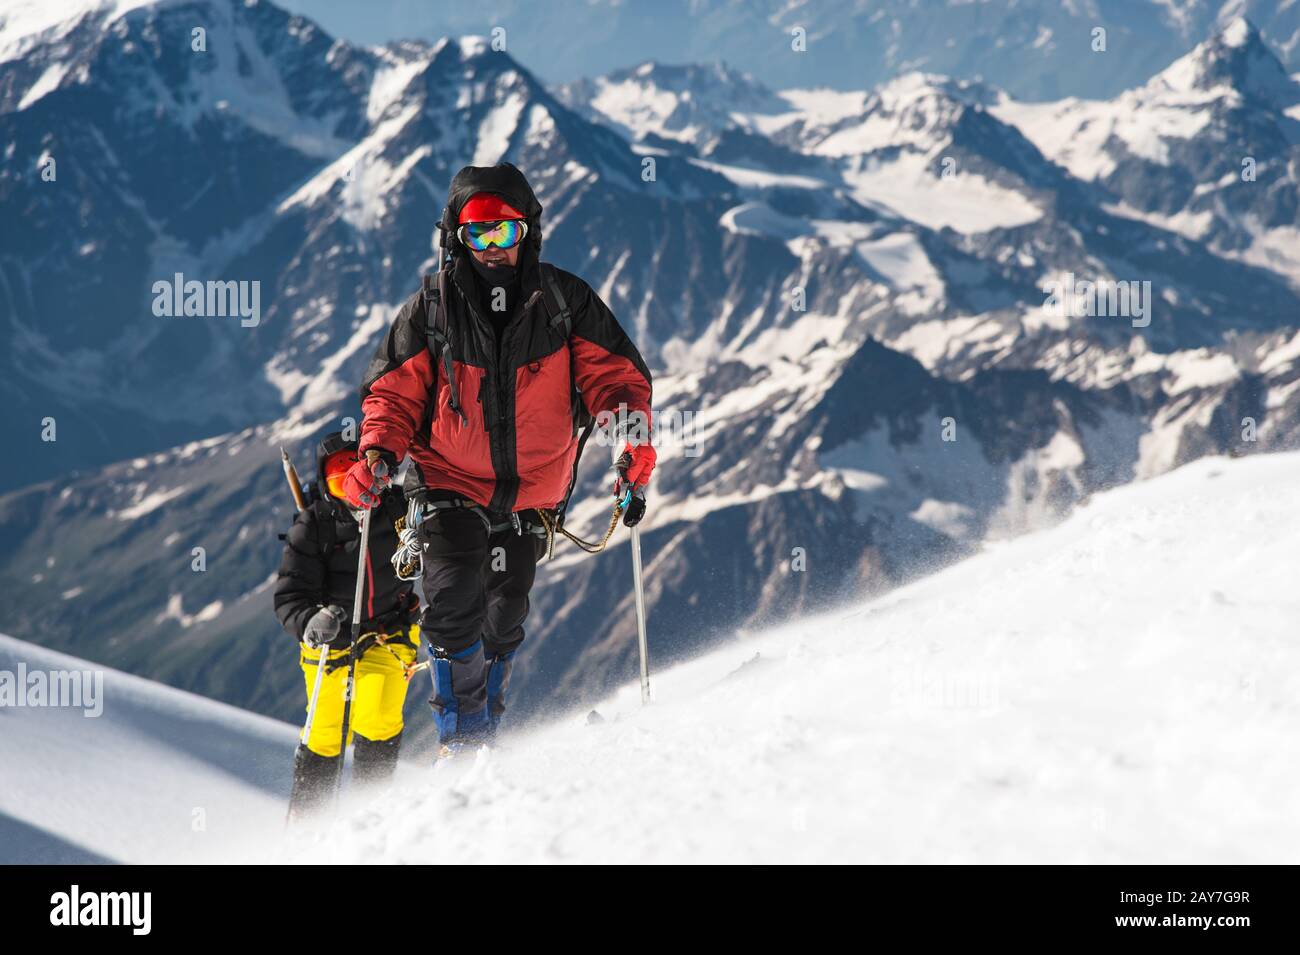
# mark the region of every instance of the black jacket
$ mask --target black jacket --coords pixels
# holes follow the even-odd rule
[[[345,506],[328,495],[320,495],[297,516],[285,539],[285,547],[274,591],[275,613],[286,631],[300,641],[310,618],[324,605],[336,604],[347,610],[348,620],[331,646],[337,650],[349,646],[361,528]],[[405,515],[406,505],[402,491],[395,487],[386,490],[371,519],[368,559],[369,575],[363,594],[362,633],[374,630],[389,633],[404,629],[416,618],[420,604],[413,592],[413,583],[398,580],[389,561],[398,546],[394,520]]]

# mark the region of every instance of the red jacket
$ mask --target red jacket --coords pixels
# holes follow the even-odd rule
[[[504,331],[500,344],[491,323],[480,315],[471,267],[463,252],[455,257],[446,286],[447,330],[457,396],[464,419],[451,407],[450,386],[440,361],[436,370],[427,337],[430,318],[422,293],[405,302],[367,370],[362,390],[363,421],[359,448],[388,450],[398,462],[409,452],[416,472],[413,486],[454,491],[500,515],[528,509],[553,507],[564,499],[573,472],[579,399],[590,414],[640,412],[650,423],[651,379],[644,361],[609,309],[585,282],[564,270],[554,269],[556,282],[571,312],[571,334],[566,342],[552,326],[535,253],[520,259],[521,309]]]

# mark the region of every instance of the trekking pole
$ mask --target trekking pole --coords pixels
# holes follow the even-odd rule
[[[650,701],[650,692],[645,604],[642,581],[642,568],[639,531],[635,525],[631,530],[631,540],[633,555],[633,571],[635,590],[640,662],[641,692],[643,705]]]
[[[357,576],[354,598],[354,606],[348,660],[348,667],[344,690],[344,704],[342,726],[339,769],[336,785],[336,800],[341,792],[342,786],[343,769],[346,761],[346,749],[350,726],[350,715],[356,667],[356,648],[360,633],[369,534],[373,509],[368,507],[364,512],[362,519]]]
[[[634,589],[638,631],[638,642],[640,662],[641,696],[643,705],[650,702],[650,694],[646,612],[643,585],[643,578],[639,531],[639,525],[634,525],[630,528],[633,564]],[[639,489],[630,489],[624,501],[624,510],[630,504],[633,496],[644,497],[644,492]]]
[[[300,745],[306,746],[309,740],[316,711],[328,654],[328,645],[323,645],[319,650],[318,667],[313,689],[308,708],[306,721],[300,736]]]
[[[300,744],[306,746],[310,736],[322,683],[328,648],[324,647],[320,649],[317,673],[309,703],[306,720],[300,738]],[[286,451],[281,447],[282,467],[293,496],[297,510],[301,512],[306,508],[299,479],[295,468]]]
[[[309,703],[305,724],[300,734],[299,747],[303,748],[307,747],[314,719],[327,661],[328,644],[319,648],[319,657],[317,663],[317,673]],[[294,820],[292,797],[286,809],[285,823],[286,827],[290,826]],[[295,766],[297,762],[297,755],[295,755]]]

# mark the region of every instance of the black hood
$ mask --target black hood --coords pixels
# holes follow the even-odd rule
[[[453,253],[461,251],[463,247],[455,236],[461,209],[474,194],[484,192],[496,195],[524,214],[528,229],[524,245],[536,252],[540,250],[542,236],[541,217],[543,209],[523,173],[512,164],[503,162],[493,166],[482,167],[466,166],[456,173],[449,188],[448,199],[440,224],[447,246]]]
[[[318,445],[316,459],[316,471],[317,489],[322,501],[331,501],[342,504],[330,494],[325,479],[324,467],[327,458],[338,451],[345,450],[357,451],[358,445],[356,440],[349,441],[345,439],[342,432],[337,431],[328,434],[323,437]]]

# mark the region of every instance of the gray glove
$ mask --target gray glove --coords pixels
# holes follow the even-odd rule
[[[343,623],[347,618],[346,610],[337,605],[329,605],[320,608],[308,621],[303,638],[305,644],[315,650],[332,642],[339,634]]]

